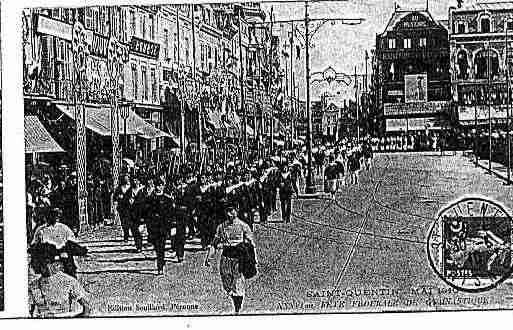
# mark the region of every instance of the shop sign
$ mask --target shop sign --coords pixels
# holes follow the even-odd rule
[[[503,119],[507,118],[507,105],[492,105],[489,112],[489,107],[485,105],[480,106],[458,106],[458,117],[460,121],[469,121],[480,120],[487,120],[491,117],[493,119]]]
[[[65,40],[72,41],[72,25],[56,20],[43,16],[39,15],[37,23],[37,32],[39,33],[48,35],[60,38]]]
[[[432,101],[428,102],[406,103],[384,103],[384,115],[387,116],[403,115],[410,114],[417,114],[440,113],[449,113],[449,102],[445,101]]]
[[[156,43],[134,37],[132,37],[130,45],[130,52],[140,55],[152,58],[157,59],[159,55],[160,45]]]
[[[440,124],[435,117],[429,117],[425,118],[408,118],[390,119],[386,119],[386,132],[394,132],[419,131],[429,129],[435,129],[440,128]]]
[[[419,14],[414,13],[409,15],[405,18],[398,24],[398,28],[407,29],[411,29],[424,28],[428,27],[428,22],[425,17]]]

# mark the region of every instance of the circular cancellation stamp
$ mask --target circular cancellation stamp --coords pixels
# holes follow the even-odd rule
[[[441,210],[430,229],[427,242],[427,252],[430,264],[439,277],[449,285],[460,291],[476,293],[493,289],[508,278],[513,272],[511,249],[513,230],[512,218],[503,206],[491,199],[479,196],[468,196],[452,202]]]

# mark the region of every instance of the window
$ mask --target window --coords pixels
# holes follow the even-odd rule
[[[420,48],[424,48],[427,47],[427,38],[423,37],[424,38],[420,38],[419,41],[419,46]]]
[[[141,35],[143,39],[146,39],[146,25],[145,16],[143,15],[141,15],[140,19],[141,31]]]
[[[137,99],[138,95],[138,79],[137,68],[135,64],[132,64],[132,92],[134,100]]]
[[[405,38],[404,41],[404,48],[407,49],[411,49],[412,47],[412,40],[409,38]]]
[[[142,67],[141,70],[141,77],[143,89],[143,98],[144,100],[148,100],[149,99],[148,80],[146,67]]]
[[[163,47],[164,53],[164,59],[168,59],[169,57],[169,37],[168,30],[166,29],[163,30],[164,38],[164,43]]]
[[[154,68],[152,68],[151,71],[150,78],[151,76],[151,80],[152,98],[155,103],[156,102],[158,101],[157,91],[157,87],[156,72]]]
[[[489,18],[487,17],[485,17],[481,19],[481,32],[484,33],[490,33],[491,31],[491,23]]]
[[[154,17],[153,15],[149,15],[149,38],[152,40],[156,39],[155,38],[155,30]]]
[[[57,46],[57,52],[56,56],[58,61],[64,61],[65,54],[66,50],[66,45],[65,41],[61,40],[56,40]]]
[[[178,37],[176,33],[174,33],[173,38],[173,60],[176,64],[178,61]]]
[[[93,25],[92,29],[97,32],[99,29],[100,24],[99,19],[100,19],[98,9],[94,9],[93,12]]]
[[[71,16],[70,13],[70,9],[67,8],[63,10],[62,20],[65,22],[69,23],[70,21]]]
[[[458,22],[457,29],[457,33],[462,34],[466,33],[466,28],[465,23],[461,22],[459,24]]]
[[[499,59],[498,55],[495,51],[489,50],[480,50],[476,55],[474,63],[476,75],[476,79],[487,79],[489,78],[494,79],[498,76],[499,72]]]
[[[51,16],[56,19],[60,19],[61,17],[60,13],[60,9],[58,8],[54,9],[53,8]]]
[[[184,38],[185,46],[185,60],[186,66],[189,66],[189,59],[190,61],[189,56],[189,40],[186,36],[186,38]]]
[[[506,27],[508,31],[513,31],[513,20],[508,20],[506,23]]]
[[[93,21],[92,23],[93,17],[92,9],[90,7],[86,7],[85,10],[85,28],[87,29],[91,29],[92,27]]]
[[[468,79],[469,64],[468,62],[467,53],[463,50],[462,50],[458,53],[457,58],[457,75],[458,79],[462,79],[464,80]]]
[[[126,42],[127,40],[127,27],[126,12],[125,10],[121,10],[120,13],[120,26],[121,32],[120,30],[120,35],[122,39],[122,42]]]
[[[131,32],[132,36],[136,34],[136,20],[135,13],[134,11],[130,11],[130,20]]]
[[[396,40],[394,38],[390,38],[389,40],[388,38],[388,48],[391,49],[395,49],[396,47]]]
[[[106,27],[106,9],[103,7],[100,8],[99,17],[99,23],[98,30],[99,28],[99,33],[103,35],[107,34]]]

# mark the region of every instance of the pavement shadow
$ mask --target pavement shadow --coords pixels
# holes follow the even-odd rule
[[[105,270],[101,270],[81,271],[77,271],[77,274],[84,275],[89,275],[110,274],[135,274],[150,275],[157,276],[157,271],[154,269],[107,269]]]
[[[133,257],[114,259],[108,259],[90,260],[97,263],[123,263],[130,262],[147,261],[151,261],[156,259],[156,257],[148,256],[144,256],[146,257]]]

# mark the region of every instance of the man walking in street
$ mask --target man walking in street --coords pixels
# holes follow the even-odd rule
[[[172,211],[173,206],[173,202],[170,196],[164,193],[164,189],[165,183],[161,180],[157,178],[155,186],[155,192],[147,199],[148,207],[147,219],[146,217],[145,220],[148,233],[148,240],[154,247],[157,259],[157,267],[158,275],[163,275],[165,262],[165,245],[170,226],[170,221],[169,217]]]
[[[281,173],[279,177],[279,194],[280,198],[282,215],[282,219],[284,223],[289,223],[291,218],[292,196],[294,192],[293,184],[291,174],[286,165],[282,165]]]
[[[128,175],[124,175],[120,181],[120,185],[118,186],[114,195],[114,199],[117,203],[117,211],[119,215],[122,228],[123,232],[123,241],[128,242],[130,230],[130,225],[131,219],[129,197],[130,184],[130,180]]]
[[[142,236],[140,232],[139,227],[141,223],[141,218],[143,214],[145,198],[143,187],[138,177],[134,177],[133,180],[132,186],[128,192],[130,209],[129,210],[129,228],[133,237],[137,252],[142,252]]]

